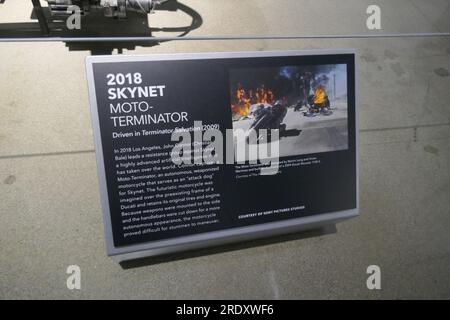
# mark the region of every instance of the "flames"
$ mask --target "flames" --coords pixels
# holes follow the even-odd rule
[[[326,103],[327,95],[326,91],[324,86],[320,85],[316,88],[316,89],[314,93],[314,99],[313,101],[315,105],[323,105]]]
[[[263,84],[255,90],[246,90],[239,84],[238,87],[234,93],[232,91],[232,103],[231,107],[232,109],[233,115],[246,116],[249,114],[251,105],[264,103],[271,104],[275,103],[275,97],[272,90],[267,88]]]

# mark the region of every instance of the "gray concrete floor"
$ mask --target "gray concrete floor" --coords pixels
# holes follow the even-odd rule
[[[206,251],[202,256],[183,255],[184,259],[171,260],[125,269],[106,256],[84,64],[88,51],[69,52],[63,43],[0,43],[0,298],[353,298],[450,298],[450,76],[450,39],[443,37],[405,39],[221,41],[169,42],[150,48],[139,48],[128,53],[151,53],[325,48],[352,47],[358,50],[359,74],[361,216],[338,225],[336,233],[312,237],[293,237],[278,241]],[[365,8],[373,1],[286,0],[274,2],[269,0],[225,1],[186,0],[182,2],[198,11],[203,16],[203,24],[193,35],[364,33],[365,29]],[[376,1],[382,6],[383,32],[450,32],[450,6],[447,0]],[[189,23],[189,19],[174,13],[157,13],[151,17],[153,26],[174,26]],[[380,265],[382,273],[382,290],[372,292],[366,288],[366,267],[373,264]],[[73,264],[80,265],[82,273],[82,290],[69,291],[66,286],[66,267]],[[0,21],[16,21],[22,18],[18,1],[9,1],[12,5],[0,9]]]

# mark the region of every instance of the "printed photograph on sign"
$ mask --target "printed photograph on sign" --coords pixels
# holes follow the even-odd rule
[[[234,69],[230,71],[231,114],[233,122],[233,129],[240,129],[245,131],[247,143],[262,143],[270,141],[270,134],[263,134],[269,130],[279,129],[279,156],[282,157],[342,150],[348,149],[348,129],[347,68],[345,64],[330,65],[290,66],[271,68],[250,68]],[[252,133],[256,139],[250,139]]]

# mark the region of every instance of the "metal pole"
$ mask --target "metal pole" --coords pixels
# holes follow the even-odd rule
[[[41,8],[40,0],[32,0],[32,3],[34,8],[34,12],[35,12],[38,19],[39,24],[41,28],[41,30],[44,35],[48,35],[50,33],[46,18],[43,11],[42,6]]]

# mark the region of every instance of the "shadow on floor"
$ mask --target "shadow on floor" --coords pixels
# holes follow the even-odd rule
[[[154,257],[150,257],[120,262],[120,266],[124,269],[128,269],[142,267],[174,261],[188,259],[210,255],[223,253],[231,251],[241,250],[285,242],[317,237],[331,234],[335,234],[337,230],[335,225],[328,225],[323,227],[306,231],[303,231],[284,235],[248,241],[232,244],[183,252]]]

